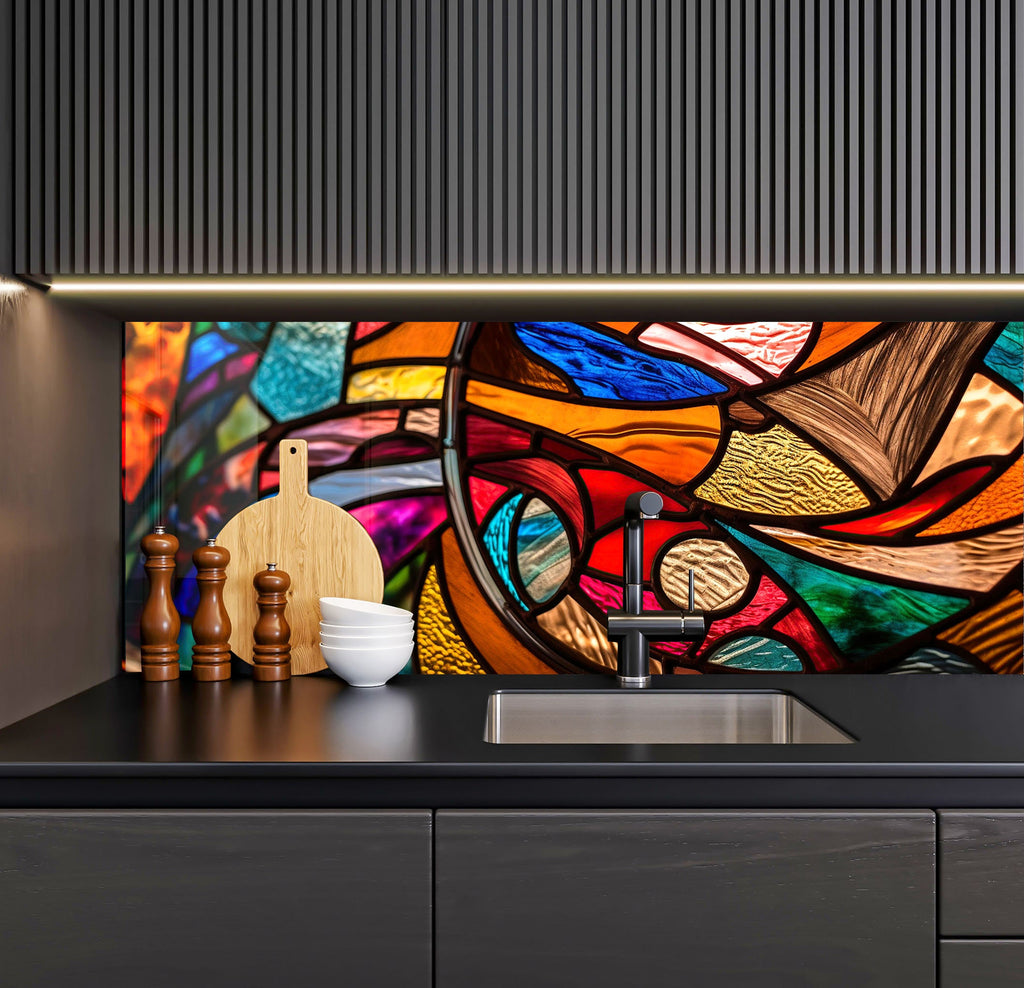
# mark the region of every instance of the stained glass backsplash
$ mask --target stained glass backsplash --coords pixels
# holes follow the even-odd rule
[[[696,604],[710,612],[708,636],[701,642],[653,644],[655,671],[679,674],[728,671],[1018,673],[1022,670],[1022,501],[1022,323],[751,323],[735,325],[666,321],[550,323],[131,323],[124,327],[124,489],[127,668],[138,667],[138,618],[146,586],[137,545],[160,511],[180,540],[176,603],[182,615],[182,666],[189,667],[197,589],[190,554],[240,509],[278,489],[277,442],[294,436],[309,442],[310,492],[347,509],[368,529],[384,560],[386,601],[414,610],[418,620],[412,673],[531,673],[612,670],[616,655],[604,632],[604,612],[621,606],[623,501],[634,490],[657,489],[666,509],[645,527],[646,607],[671,609],[685,603],[687,570],[697,570]]]

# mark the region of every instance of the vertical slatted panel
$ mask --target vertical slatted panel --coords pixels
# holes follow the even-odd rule
[[[5,115],[14,182],[0,219],[12,229],[15,270],[40,273],[585,273],[1024,273],[1024,11],[1018,0],[384,0],[14,0],[6,24],[12,105]]]

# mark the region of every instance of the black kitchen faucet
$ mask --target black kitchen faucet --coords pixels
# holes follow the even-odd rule
[[[656,518],[664,506],[663,498],[653,490],[630,494],[625,503],[624,564],[624,588],[623,609],[607,612],[608,639],[618,642],[617,676],[620,686],[631,688],[644,688],[650,685],[649,641],[696,640],[704,636],[706,629],[704,614],[694,610],[694,572],[690,568],[687,611],[643,611],[643,520]]]

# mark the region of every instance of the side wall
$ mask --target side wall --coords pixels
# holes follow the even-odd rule
[[[54,303],[36,289],[15,290],[0,294],[0,571],[0,727],[111,677],[119,670],[120,536],[120,355],[122,336],[119,325],[106,317]]]

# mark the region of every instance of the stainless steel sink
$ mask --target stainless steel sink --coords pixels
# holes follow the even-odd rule
[[[484,737],[487,742],[510,744],[816,744],[852,743],[854,739],[792,695],[778,691],[723,692],[691,690],[637,691],[621,690],[599,691],[496,691],[489,696]]]

